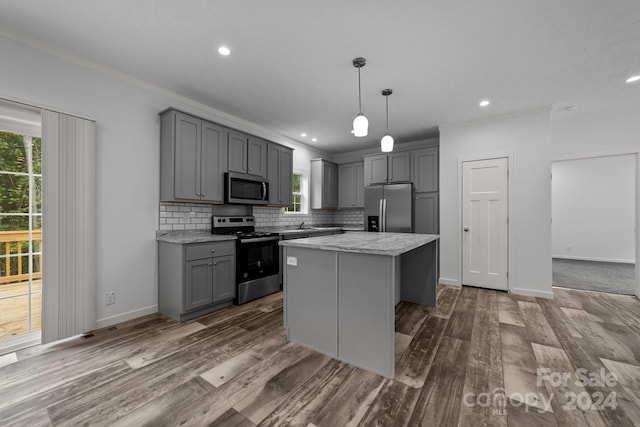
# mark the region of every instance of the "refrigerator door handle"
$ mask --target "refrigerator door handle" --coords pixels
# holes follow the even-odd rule
[[[379,208],[378,231],[380,232],[384,231],[384,227],[383,204],[383,199],[380,199],[379,202]]]
[[[382,231],[385,232],[386,232],[387,222],[387,207],[386,205],[387,201],[386,199],[382,199],[382,215],[383,219],[382,224]]]

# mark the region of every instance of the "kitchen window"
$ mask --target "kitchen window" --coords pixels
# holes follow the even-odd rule
[[[307,200],[306,191],[306,178],[303,174],[294,172],[292,179],[292,205],[284,209],[286,213],[305,214],[308,212]]]

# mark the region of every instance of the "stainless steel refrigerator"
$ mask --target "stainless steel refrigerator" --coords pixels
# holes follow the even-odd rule
[[[409,233],[413,232],[413,187],[411,183],[405,184],[394,184],[371,186],[365,187],[365,208],[364,212],[367,231],[390,232],[404,232]]]

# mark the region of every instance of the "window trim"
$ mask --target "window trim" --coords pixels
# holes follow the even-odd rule
[[[287,215],[309,215],[308,190],[308,178],[306,173],[302,171],[294,170],[292,175],[296,175],[300,176],[300,212],[293,211],[289,211],[288,208],[284,208],[284,213]],[[292,201],[293,199],[293,186],[292,184]]]

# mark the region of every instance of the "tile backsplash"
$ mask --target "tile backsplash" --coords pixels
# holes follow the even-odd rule
[[[272,208],[252,206],[193,204],[160,202],[159,230],[211,230],[211,215],[254,215],[256,220],[256,227],[271,227],[276,226],[289,227],[296,226],[303,222],[307,225],[334,224],[356,225],[365,223],[363,209],[359,208],[342,210],[310,210],[310,214],[295,214],[285,213],[283,208]]]
[[[166,203],[160,203],[159,222],[159,230],[211,230],[212,205],[198,204]]]
[[[257,207],[253,206],[253,212],[256,222],[256,227],[263,227],[282,226],[287,227],[296,226],[303,222],[307,225],[330,224],[334,224],[334,212],[329,210],[310,210],[310,213],[306,215],[302,214],[285,213],[284,208],[273,208]]]

